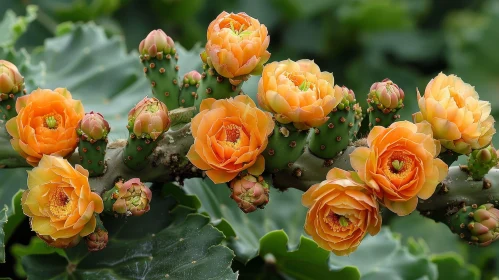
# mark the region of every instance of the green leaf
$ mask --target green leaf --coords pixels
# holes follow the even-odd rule
[[[26,187],[25,184],[27,177],[26,168],[20,168],[18,169],[8,169],[10,170],[0,169],[0,177],[2,181],[0,185],[0,263],[5,263],[5,245],[18,224],[24,219],[24,215],[20,207],[20,199],[22,195],[21,189]]]
[[[391,231],[384,227],[376,236],[368,236],[363,240],[358,249],[347,257],[340,257],[331,254],[330,260],[330,265],[339,269],[348,266],[355,266],[359,268],[361,275],[361,279],[378,279],[382,280],[401,279],[425,279],[432,280],[438,278],[437,266],[430,261],[426,256],[416,256],[410,253],[407,247],[403,247],[399,239],[396,239]]]
[[[117,218],[110,216],[103,217],[103,222],[109,232],[109,243],[104,250],[93,253],[88,252],[83,241],[77,247],[66,250],[67,258],[62,257],[56,254],[46,255],[31,255],[23,257],[22,262],[29,279],[64,279],[71,277],[78,279],[236,279],[237,275],[231,270],[231,263],[234,255],[231,250],[220,244],[225,237],[222,233],[209,224],[209,218],[195,213],[195,209],[176,204],[176,199],[171,196],[164,197],[160,194],[162,190],[153,189],[153,198],[150,211],[141,217],[121,217]]]
[[[476,266],[472,265],[466,264],[461,256],[455,253],[448,253],[436,255],[431,257],[431,261],[437,265],[439,274],[438,280],[443,280],[450,279],[457,280],[480,280],[480,270]]]
[[[193,179],[185,180],[184,189],[187,193],[196,195],[202,201],[202,206],[198,211],[208,213],[215,225],[219,226],[219,229],[224,230],[225,236],[232,236],[234,232],[236,237],[228,237],[228,246],[233,249],[237,259],[243,263],[247,262],[258,255],[260,245],[259,241],[268,231],[284,229],[290,240],[290,247],[297,246],[303,233],[303,226],[307,209],[301,205],[301,198],[302,192],[295,189],[291,189],[285,192],[280,192],[275,189],[271,189],[269,203],[264,210],[258,210],[252,213],[246,214],[239,209],[237,205],[230,197],[230,191],[226,184],[215,185],[209,180]]]
[[[300,242],[298,249],[288,249],[288,237],[284,231],[279,230],[270,232],[260,239],[260,249],[259,256],[275,264],[278,270],[295,279],[342,279],[347,280],[360,278],[360,271],[354,266],[345,266],[341,268],[332,267],[328,266],[329,252],[321,248],[312,240],[302,236]]]
[[[22,34],[26,32],[28,26],[32,21],[36,19],[38,7],[32,5],[28,5],[26,9],[26,16],[17,16],[12,10],[7,10],[0,24],[0,47],[11,47],[15,44],[17,40]]]
[[[14,244],[11,249],[12,254],[16,260],[14,269],[17,276],[21,278],[25,278],[26,274],[22,266],[21,260],[23,256],[32,255],[45,255],[49,254],[56,253],[64,257],[66,253],[61,249],[52,247],[47,245],[47,244],[37,237],[33,237],[28,245]]]

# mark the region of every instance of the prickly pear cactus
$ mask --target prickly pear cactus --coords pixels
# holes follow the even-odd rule
[[[309,148],[312,153],[317,156],[324,159],[330,159],[336,156],[341,151],[347,148],[347,147],[350,142],[350,130],[354,127],[355,113],[352,107],[356,102],[354,92],[343,86],[344,87],[335,86],[335,90],[341,90],[343,97],[341,101],[333,111],[328,115],[329,119],[322,125],[314,129],[311,135],[309,143]]]
[[[224,77],[217,73],[214,68],[210,68],[207,64],[204,64],[203,69],[204,69],[195,98],[194,104],[198,110],[203,99],[209,98],[222,99],[227,98],[234,97],[242,93],[241,86],[242,86],[242,82],[237,85],[230,84],[230,79]]]
[[[101,114],[92,112],[86,114],[77,127],[77,133],[79,137],[78,142],[78,151],[80,164],[89,171],[89,176],[92,177],[99,176],[105,173],[106,166],[105,157],[108,140],[107,136],[110,131],[110,127],[108,123]]]
[[[0,119],[4,120],[8,120],[15,116],[16,116],[16,102],[17,98],[25,94],[26,94],[24,87],[24,79],[19,72],[17,67],[9,61],[4,60],[0,60]]]
[[[375,126],[379,126],[388,127],[394,122],[400,119],[399,110],[404,107],[403,101],[405,96],[403,90],[389,79],[385,79],[381,82],[375,83],[371,86],[367,101],[369,108],[367,109],[369,116],[369,125],[370,129]]]
[[[146,76],[150,81],[152,89],[153,95],[155,97],[165,104],[170,111],[179,107],[179,94],[180,94],[178,73],[179,67],[177,64],[178,59],[178,55],[175,48],[173,40],[161,30],[154,30],[139,44],[140,60],[144,66],[144,72]]]
[[[194,70],[185,74],[182,82],[179,100],[180,107],[189,107],[194,106],[195,99],[200,82],[201,78],[201,74]]]

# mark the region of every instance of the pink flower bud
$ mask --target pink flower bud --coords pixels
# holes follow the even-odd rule
[[[230,182],[231,193],[232,191],[231,197],[238,205],[241,210],[246,213],[253,212],[258,208],[262,208],[268,203],[269,199],[269,188],[266,182],[251,175],[248,175],[242,178],[236,178]]]
[[[0,60],[0,94],[2,101],[8,97],[7,93],[14,93],[19,91],[24,83],[24,79],[21,75],[16,66],[10,62],[5,60]]]
[[[403,90],[401,89],[389,79],[385,79],[381,82],[376,82],[371,86],[370,91],[369,98],[374,99],[374,101],[380,103],[383,108],[394,109],[403,107],[403,101],[405,96]]]
[[[99,251],[103,249],[107,246],[108,240],[108,231],[97,227],[96,230],[85,238],[86,240],[88,250],[93,252],[94,251]]]
[[[158,30],[154,30],[149,33],[145,39],[140,42],[139,47],[139,53],[142,55],[148,55],[151,57],[155,57],[159,53],[174,55],[176,53],[174,41],[168,36],[166,34],[163,30],[159,29]]]
[[[91,140],[98,140],[103,139],[107,136],[110,131],[110,127],[109,124],[100,113],[94,113],[92,110],[90,113],[86,113],[83,118],[79,123],[77,127],[77,131],[79,135],[82,135],[87,138]]]
[[[185,74],[184,77],[183,81],[184,85],[188,84],[189,85],[194,85],[198,84],[201,79],[201,75],[198,71],[194,70]]]
[[[149,188],[142,183],[139,178],[134,178],[125,182],[122,180],[118,181],[115,185],[115,191],[111,198],[116,200],[113,205],[113,211],[120,214],[124,214],[128,216],[140,216],[148,212],[150,208],[150,203],[152,199],[152,193]]]
[[[138,103],[135,107],[131,109],[128,115],[128,129],[138,137],[143,138],[150,138],[154,141],[164,132],[168,130],[170,125],[170,119],[168,115],[168,110],[164,103],[155,98],[148,98],[146,97]]]

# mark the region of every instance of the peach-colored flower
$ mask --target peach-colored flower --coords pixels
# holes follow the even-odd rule
[[[77,146],[77,138],[76,128],[79,122],[84,117],[84,110],[80,100],[73,100],[70,92],[63,88],[59,88],[54,91],[46,89],[39,89],[34,91],[30,94],[17,99],[16,106],[17,116],[9,120],[6,124],[7,131],[13,138],[11,141],[12,146],[31,166],[36,166],[44,154],[64,157],[69,155],[74,151]]]
[[[203,100],[200,106],[200,112],[192,119],[191,128],[194,142],[187,155],[191,163],[200,169],[205,170],[208,177],[215,183],[227,182],[235,178],[239,172],[245,170],[254,175],[259,175],[264,171],[265,161],[261,154],[266,148],[268,141],[268,136],[274,128],[274,123],[270,114],[258,109],[250,97],[242,94],[233,98],[216,100],[212,98]]]
[[[436,158],[440,151],[440,144],[433,138],[431,126],[426,122],[416,124],[406,121],[394,122],[389,128],[375,126],[367,137],[368,147],[360,147],[354,150],[350,156],[351,165],[358,172],[360,179],[367,184],[384,203],[387,208],[401,216],[409,214],[417,207],[418,197],[422,199],[428,199],[434,192],[438,183],[444,179],[448,172],[448,166],[441,160]]]
[[[305,226],[305,230],[317,243],[321,247],[326,250],[331,251],[337,255],[346,255],[356,250],[366,233],[374,235],[379,232],[382,222],[378,204],[375,197],[370,190],[358,177],[354,172],[349,172],[336,168],[328,172],[326,180],[309,188],[302,196],[302,201],[303,205],[309,208],[306,218]]]
[[[274,113],[277,121],[286,124],[292,122],[299,129],[305,129],[319,126],[327,121],[327,115],[339,104],[343,97],[343,89],[339,87],[334,88],[334,78],[332,73],[325,72],[321,72],[318,66],[311,60],[300,60],[296,62],[289,60],[270,63],[265,66],[258,87],[258,100],[259,104],[263,109]]]
[[[415,122],[427,121],[431,124],[435,139],[439,140],[444,148],[448,149],[461,154],[468,154],[474,149],[479,149],[489,145],[496,131],[494,127],[494,118],[490,115],[491,111],[491,104],[486,101],[481,101],[473,86],[466,83],[461,79],[454,75],[446,75],[441,73],[429,82],[422,98],[418,90],[418,103],[421,111],[412,115]]]
[[[21,202],[24,214],[29,216],[32,229],[45,241],[50,245],[60,247],[68,247],[76,245],[80,238],[92,233],[96,226],[96,219],[93,213],[101,213],[103,209],[103,202],[100,196],[90,190],[88,179],[88,171],[79,165],[73,168],[68,161],[60,157],[44,155],[39,163],[39,165],[28,172],[28,189],[23,194]]]
[[[270,59],[270,54],[267,50],[270,40],[266,26],[262,24],[257,20],[244,13],[240,13],[236,14],[232,13],[223,12],[208,26],[206,47],[207,63],[217,71],[221,75],[232,80],[231,82],[235,84],[246,79],[248,75],[261,73],[262,65]]]

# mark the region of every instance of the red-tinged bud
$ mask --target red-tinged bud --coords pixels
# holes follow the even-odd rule
[[[77,130],[78,135],[83,136],[90,140],[98,140],[106,138],[109,132],[110,132],[110,128],[109,124],[100,113],[94,113],[92,110],[90,113],[86,113],[82,120],[78,123]]]
[[[472,235],[472,239],[476,241],[478,245],[482,246],[486,246],[490,244],[499,238],[499,209],[494,208],[493,204],[484,204],[477,209],[474,213],[473,217],[473,221],[468,224],[468,228]]]
[[[368,97],[370,99],[381,109],[398,109],[403,107],[403,103],[405,96],[404,91],[389,79],[385,79],[381,82],[377,82],[372,85]]]
[[[159,29],[158,30],[154,30],[149,33],[145,39],[140,42],[139,47],[139,53],[142,55],[146,55],[150,57],[155,57],[159,54],[169,55],[175,55],[176,53],[174,41],[168,36],[166,34],[163,30]]]
[[[166,131],[169,129],[170,123],[170,119],[168,115],[168,110],[164,103],[155,98],[148,98],[146,97],[138,103],[135,107],[131,109],[128,115],[128,128],[130,132],[135,134],[138,138],[149,138],[155,140]]]
[[[263,208],[268,203],[269,199],[269,187],[267,183],[261,178],[257,178],[251,175],[248,175],[242,178],[236,178],[230,182],[231,193],[232,191],[231,197],[238,205],[241,210],[246,213],[252,212],[259,208]]]
[[[186,84],[195,86],[194,85],[198,84],[201,79],[201,75],[198,71],[194,70],[189,72],[184,75],[183,84],[186,85]]]
[[[124,182],[124,180],[120,180],[115,184],[114,188],[105,193],[104,197],[105,211],[112,211],[119,214],[123,214],[129,216],[140,216],[148,212],[150,208],[150,203],[152,199],[152,191],[146,186],[137,177]]]

